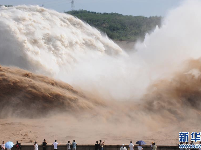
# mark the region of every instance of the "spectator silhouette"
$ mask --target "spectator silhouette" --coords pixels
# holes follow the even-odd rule
[[[96,141],[95,148],[95,150],[99,150],[100,144],[99,146],[98,141]]]
[[[43,148],[43,150],[46,150],[46,147],[47,143],[45,139],[44,140],[42,144]]]
[[[19,144],[17,140],[15,147],[16,145],[16,150],[20,150],[21,149],[21,145],[20,142]]]

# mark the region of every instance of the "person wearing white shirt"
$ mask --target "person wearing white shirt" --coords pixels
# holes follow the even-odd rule
[[[140,144],[138,147],[138,150],[143,150],[142,146]]]
[[[34,150],[38,150],[38,145],[36,141],[34,144]]]
[[[58,146],[57,140],[55,140],[55,141],[52,145],[54,146],[54,150],[57,150],[57,146]]]
[[[130,141],[129,148],[130,150],[134,150],[134,143],[133,145],[132,141]]]
[[[127,150],[127,149],[124,145],[123,143],[122,146],[120,149],[121,150]]]
[[[4,140],[1,145],[1,150],[5,150],[5,145]]]
[[[70,141],[68,141],[67,146],[67,150],[71,150],[71,145]]]
[[[157,150],[157,147],[154,141],[152,148],[152,150]]]

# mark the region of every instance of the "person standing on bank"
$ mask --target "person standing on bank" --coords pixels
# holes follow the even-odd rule
[[[98,140],[100,141],[99,144],[99,150],[101,150],[102,140]]]
[[[70,141],[68,141],[67,146],[67,150],[71,150],[71,145]]]
[[[57,146],[58,146],[57,140],[55,140],[55,141],[52,145],[54,146],[54,150],[57,150]]]
[[[5,145],[4,140],[1,145],[1,150],[5,150]]]
[[[16,145],[16,150],[20,150],[21,149],[21,145],[20,142],[19,144],[17,140]]]
[[[35,140],[34,146],[34,150],[38,150],[38,145],[36,141]]]
[[[96,141],[95,148],[95,150],[99,150],[99,146],[100,147],[98,143],[98,141]]]
[[[46,150],[46,147],[47,143],[45,139],[44,140],[42,144],[43,148],[43,150]]]
[[[155,141],[152,146],[152,148],[153,150],[157,150],[157,146],[155,145]]]
[[[77,143],[76,143],[74,139],[72,145],[72,150],[76,150]]]
[[[121,150],[127,150],[127,149],[123,143],[120,149]]]
[[[130,150],[134,150],[134,143],[133,145],[132,141],[130,141],[129,148]]]
[[[103,143],[101,139],[99,145],[100,145],[99,150],[103,150],[104,146],[104,141]]]
[[[140,145],[139,143],[138,150],[143,150],[142,145],[141,147],[141,143]]]
[[[98,150],[103,150],[104,148],[104,146],[105,142],[102,142],[100,139],[100,149]]]

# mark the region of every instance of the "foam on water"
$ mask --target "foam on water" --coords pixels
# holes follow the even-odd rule
[[[45,71],[49,73],[57,74],[64,65],[67,70],[71,68],[73,64],[83,60],[79,60],[86,55],[96,55],[100,56],[109,55],[118,55],[123,53],[121,49],[112,41],[107,38],[107,36],[101,35],[101,33],[87,24],[76,18],[70,15],[66,14],[62,14],[52,10],[48,10],[42,7],[36,6],[17,6],[12,8],[0,7],[0,27],[1,25],[0,34],[0,57],[0,63],[6,65],[14,65],[23,68],[36,71],[37,69]]]

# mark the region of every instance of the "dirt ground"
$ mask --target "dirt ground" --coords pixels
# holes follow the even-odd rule
[[[69,140],[71,141],[75,139],[78,144],[94,144],[96,140],[102,139],[105,143],[109,145],[118,144],[129,144],[130,139],[134,141],[140,140],[144,140],[148,145],[154,141],[159,145],[177,145],[178,143],[179,132],[184,131],[198,131],[199,127],[180,129],[176,126],[168,127],[162,127],[158,130],[151,131],[143,125],[143,128],[138,127],[131,124],[122,122],[118,124],[103,122],[103,123],[93,120],[89,120],[89,118],[84,118],[80,120],[70,117],[60,117],[56,116],[58,117],[54,117],[43,119],[0,119],[0,130],[1,136],[0,140],[9,141],[9,140],[14,142],[18,140],[21,143],[27,144],[31,144],[35,141],[38,141],[38,143],[42,142],[44,138],[47,140],[48,144],[52,144],[56,138],[60,144],[65,144]]]

